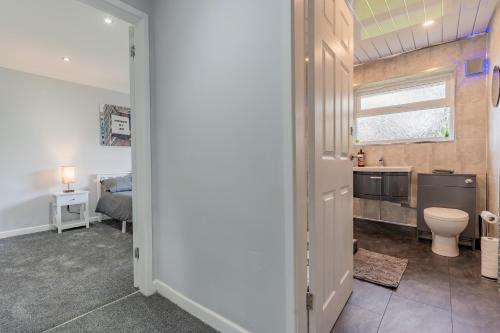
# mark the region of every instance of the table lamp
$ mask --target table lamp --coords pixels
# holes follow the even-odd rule
[[[67,189],[62,192],[67,193],[74,192],[74,190],[70,189],[70,184],[75,183],[75,170],[76,170],[74,166],[62,166],[62,183],[66,185],[67,185]]]

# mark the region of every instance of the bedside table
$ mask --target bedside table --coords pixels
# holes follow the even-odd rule
[[[58,229],[59,234],[63,230],[77,227],[86,226],[88,229],[90,220],[89,215],[89,191],[76,191],[67,193],[61,192],[53,194],[52,199],[52,223],[54,227]],[[65,206],[69,206],[71,205],[80,205],[80,219],[71,221],[62,221],[62,210]]]

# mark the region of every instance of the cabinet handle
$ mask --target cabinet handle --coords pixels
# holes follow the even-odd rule
[[[383,178],[380,176],[370,176],[370,179],[379,180]]]

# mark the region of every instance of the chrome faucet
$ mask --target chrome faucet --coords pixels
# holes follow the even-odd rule
[[[384,160],[383,156],[381,156],[378,161],[378,166],[380,167],[384,167]]]

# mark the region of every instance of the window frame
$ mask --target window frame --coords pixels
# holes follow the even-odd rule
[[[414,143],[437,142],[450,142],[455,140],[455,73],[454,69],[442,69],[392,79],[360,85],[354,87],[354,121],[353,125],[354,133],[354,146],[360,146]],[[398,139],[375,141],[357,142],[357,120],[358,118],[415,111],[440,108],[450,108],[450,126],[449,137],[445,138],[424,138]],[[375,108],[367,110],[361,110],[361,97],[363,96],[420,86],[444,81],[446,85],[446,94],[445,98],[441,99]]]

